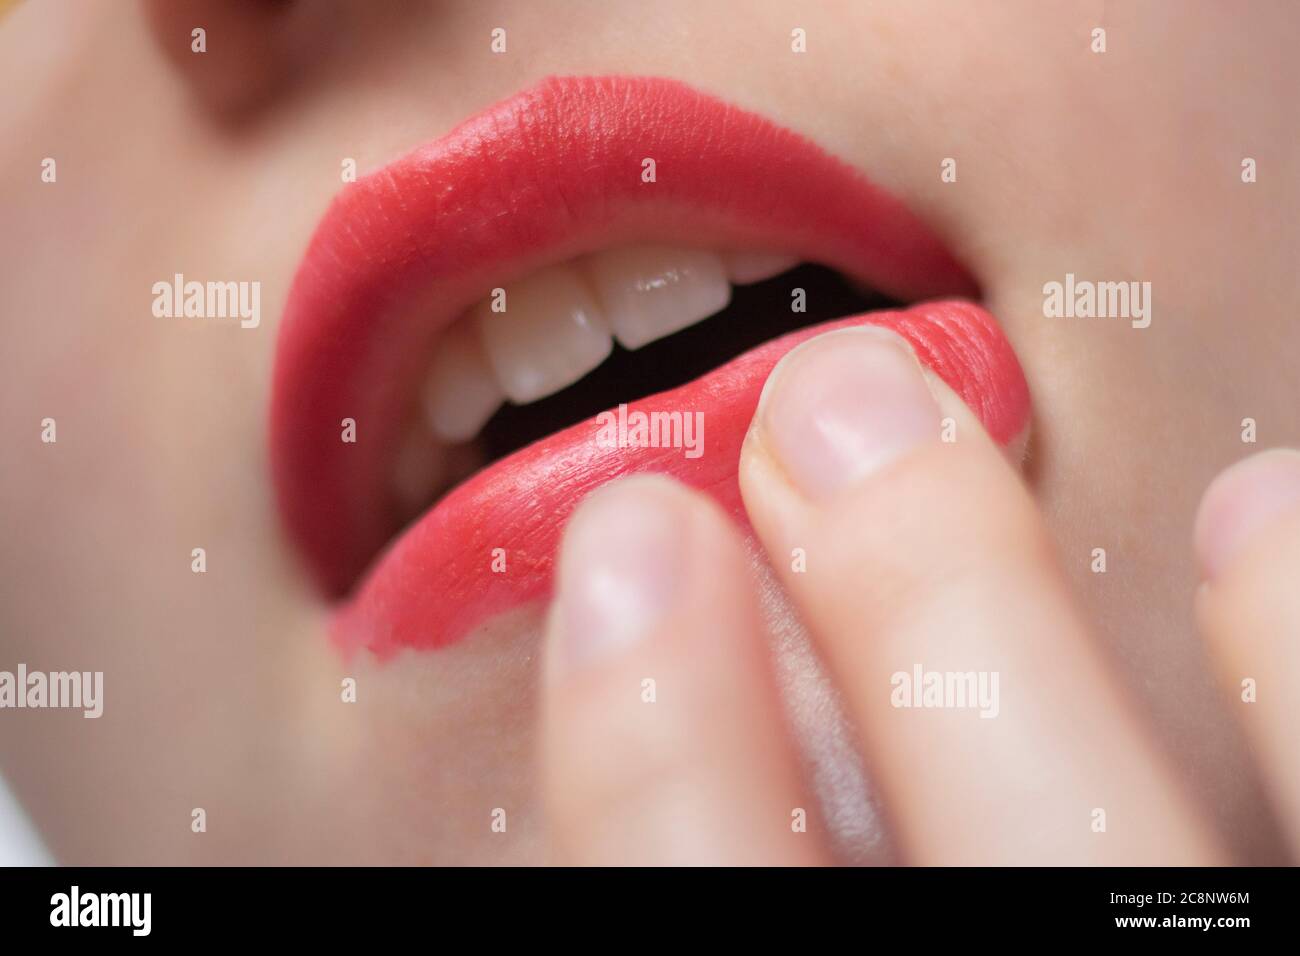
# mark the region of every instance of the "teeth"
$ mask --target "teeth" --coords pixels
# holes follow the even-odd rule
[[[546,269],[506,289],[506,312],[491,312],[489,298],[474,309],[474,318],[488,361],[503,392],[512,401],[520,404],[534,401],[562,389],[599,365],[612,351],[612,339],[597,304],[573,266],[563,265]]]
[[[435,436],[447,443],[464,442],[474,437],[505,400],[505,396],[490,367],[473,323],[462,318],[452,326],[438,345],[423,394],[425,419]]]
[[[799,260],[791,256],[773,253],[746,251],[733,251],[722,254],[727,276],[731,283],[738,285],[745,285],[759,282],[788,271],[799,264]]]
[[[723,309],[729,301],[731,292],[721,258],[715,253],[696,249],[645,246],[610,250],[592,255],[586,262],[586,269],[614,335],[625,348],[634,349],[675,332]]]
[[[690,248],[638,245],[597,253],[580,262],[549,267],[507,289],[506,312],[492,312],[490,296],[450,327],[438,345],[421,395],[425,428],[409,437],[401,452],[396,489],[403,500],[413,502],[436,480],[446,479],[448,451],[472,440],[507,399],[520,405],[543,398],[582,378],[607,358],[613,347],[611,332],[625,348],[635,349],[687,327],[727,307],[732,285],[759,282],[795,267],[795,257],[755,251],[713,252]]]

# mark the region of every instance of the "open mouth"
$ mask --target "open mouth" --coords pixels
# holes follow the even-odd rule
[[[849,166],[794,133],[668,79],[612,78],[551,79],[480,114],[437,141],[344,188],[320,224],[294,283],[278,341],[271,416],[271,454],[283,520],[324,590],[345,600],[336,616],[336,636],[345,648],[444,647],[496,612],[547,597],[558,534],[570,510],[595,486],[624,474],[660,470],[709,493],[741,516],[736,476],[740,446],[768,370],[798,341],[835,326],[871,323],[893,328],[976,411],[994,438],[1005,443],[1021,432],[1028,415],[1028,391],[1012,349],[991,316],[969,301],[928,302],[901,310],[890,303],[973,294],[975,284],[912,213]]]
[[[899,305],[886,297],[854,286],[832,271],[775,254],[732,252],[662,246],[634,246],[610,250],[542,269],[507,289],[500,287],[451,325],[439,340],[420,394],[419,417],[409,427],[398,454],[394,491],[404,512],[416,515],[466,478],[527,445],[602,412],[690,382],[755,347],[787,333],[836,318]],[[646,434],[644,441],[659,441],[659,434]]]

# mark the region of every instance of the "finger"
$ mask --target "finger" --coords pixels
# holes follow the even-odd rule
[[[773,370],[742,454],[741,483],[747,511],[842,689],[904,853],[922,863],[1193,863],[1214,859],[1202,831],[1092,645],[1071,600],[1038,512],[1009,464],[955,394],[923,372],[903,340],[879,329],[850,329],[817,338],[793,351]],[[787,556],[802,548],[806,570],[798,574]]]
[[[812,808],[800,791],[794,754],[783,721],[742,546],[723,516],[710,501],[662,477],[637,477],[606,486],[582,503],[567,527],[559,561],[557,597],[550,618],[543,699],[544,783],[555,841],[570,861],[585,864],[807,864],[821,859]]]
[[[1197,598],[1198,618],[1222,685],[1228,690],[1263,768],[1263,778],[1280,814],[1293,852],[1300,855],[1300,756],[1294,743],[1300,728],[1300,470],[1300,452],[1282,449],[1257,454],[1227,469],[1209,486],[1197,514],[1195,541],[1203,582]]]

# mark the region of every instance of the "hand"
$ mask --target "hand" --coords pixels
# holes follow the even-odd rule
[[[821,336],[790,352],[771,374],[741,457],[741,489],[756,534],[807,625],[853,720],[895,844],[906,862],[922,864],[1212,864],[1228,862],[1099,649],[1065,582],[1042,518],[1007,457],[953,392],[920,367],[902,340],[879,330],[852,329]],[[553,834],[560,850],[575,864],[802,864],[833,862],[819,833],[816,805],[800,775],[775,688],[745,551],[735,527],[708,499],[664,478],[644,476],[606,486],[581,505],[566,531],[547,640],[543,699],[544,781]],[[1236,465],[1215,481],[1202,502],[1194,540],[1204,581],[1197,597],[1200,619],[1223,685],[1239,701],[1244,679],[1261,680],[1258,701],[1238,706],[1291,842],[1300,854],[1300,757],[1288,740],[1300,723],[1300,698],[1288,691],[1300,678],[1300,454],[1275,450]],[[911,682],[919,668],[929,678],[973,674],[966,699],[954,684],[929,707]],[[657,704],[642,703],[642,680],[655,680]],[[944,418],[955,420],[957,441],[940,440]],[[806,572],[791,566],[796,547],[806,555]],[[792,825],[800,808],[808,817],[807,833]]]

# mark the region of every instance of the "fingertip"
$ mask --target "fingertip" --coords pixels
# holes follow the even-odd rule
[[[1220,578],[1264,529],[1288,512],[1300,506],[1300,451],[1279,447],[1255,454],[1228,467],[1212,481],[1203,496],[1196,515],[1193,536],[1195,553],[1201,580],[1211,583]]]
[[[768,376],[750,432],[801,496],[812,501],[823,501],[858,483],[921,444],[940,439],[942,414],[911,347],[896,334],[873,326],[836,330],[803,343],[784,356]]]
[[[660,476],[636,476],[608,484],[588,497],[573,514],[561,546],[555,600],[549,621],[542,705],[543,787],[556,846],[575,863],[794,863],[820,860],[820,845],[800,838],[790,827],[791,808],[807,807],[773,676],[743,544],[726,514],[703,494]]]
[[[640,475],[603,485],[580,503],[565,529],[559,559],[550,651],[554,659],[553,675],[559,676],[640,643],[671,611],[681,592],[683,581],[683,529],[690,525],[694,508],[690,491],[668,478],[657,475]]]

